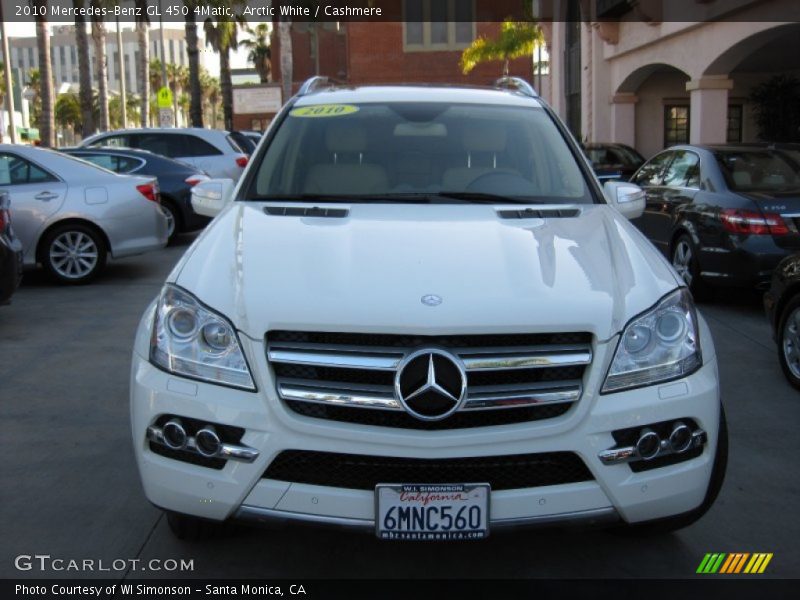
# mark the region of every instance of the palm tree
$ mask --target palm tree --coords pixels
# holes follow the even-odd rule
[[[121,96],[114,96],[109,101],[109,111],[111,126],[116,129],[122,126],[122,105]],[[129,117],[133,121],[139,118],[140,100],[132,94],[128,94],[126,99],[125,106],[126,112]]]
[[[76,9],[74,17],[77,51],[79,78],[79,96],[82,119],[81,120],[81,133],[84,138],[95,132],[95,123],[93,107],[93,97],[91,81],[91,74],[88,37],[86,31],[86,20],[82,12],[85,8],[85,0],[73,0],[73,5]]]
[[[38,125],[41,115],[41,74],[39,68],[33,68],[28,71],[27,76],[24,84],[33,91],[33,97],[31,101],[30,114],[30,121]]]
[[[204,103],[211,107],[211,124],[213,128],[217,128],[217,122],[218,106],[221,95],[220,84],[218,79],[209,75],[207,72],[201,72],[201,84]]]
[[[283,99],[285,103],[292,95],[293,79],[293,56],[291,34],[291,20],[281,19],[278,24],[279,43],[280,53],[280,64]]]
[[[477,65],[484,62],[503,61],[503,75],[508,76],[510,60],[526,56],[532,56],[534,47],[544,41],[543,32],[537,23],[517,22],[507,19],[501,25],[500,35],[494,39],[479,37],[467,48],[463,51],[460,63],[464,74],[468,74]]]
[[[91,6],[97,11],[90,17],[91,21],[91,33],[94,44],[95,68],[95,72],[98,85],[98,91],[100,107],[100,130],[105,131],[110,130],[110,123],[108,107],[109,98],[108,95],[108,83],[106,55],[106,32],[101,11],[105,0],[91,0]]]
[[[251,38],[240,41],[240,45],[249,49],[248,60],[253,63],[254,67],[259,75],[261,83],[268,83],[271,79],[271,50],[269,42],[270,28],[268,23],[262,22],[257,25],[254,29],[249,27],[245,29]]]
[[[190,95],[190,106],[189,110],[190,122],[193,127],[203,127],[202,92],[201,86],[199,56],[199,45],[195,15],[195,8],[201,4],[204,0],[184,0],[184,4],[188,9],[188,13],[185,17],[186,49],[188,57],[188,87]]]
[[[50,34],[48,30],[47,13],[47,0],[32,0],[33,4],[36,9],[35,21],[39,60],[40,89],[39,96],[41,100],[41,112],[39,122],[39,127],[41,144],[45,147],[54,147],[56,142],[55,135],[53,77],[50,50]]]
[[[237,49],[238,39],[237,33],[239,24],[245,21],[238,15],[232,20],[225,16],[216,16],[212,18],[207,18],[204,23],[204,29],[206,36],[206,43],[212,47],[220,56],[220,83],[224,116],[224,129],[233,130],[233,101],[230,62],[230,51]],[[235,11],[234,5],[240,4],[237,0],[230,2],[222,2],[223,5],[230,6]]]
[[[174,124],[178,127],[178,109],[179,105],[178,98],[181,94],[188,86],[189,73],[187,68],[176,64],[172,63],[167,65],[167,72],[168,84],[172,92],[173,96]]]
[[[150,92],[150,88],[149,65],[150,61],[149,54],[149,17],[147,13],[148,0],[134,0],[134,5],[140,15],[135,18],[139,56],[139,61],[136,66],[138,83],[142,105],[146,106],[149,102]],[[141,127],[147,127],[149,122],[149,110],[140,110],[140,119]]]

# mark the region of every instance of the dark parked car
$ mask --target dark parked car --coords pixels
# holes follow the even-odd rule
[[[253,131],[230,131],[230,136],[244,152],[250,155],[254,153],[258,143],[263,135],[259,132]]]
[[[68,148],[61,151],[73,156],[78,157],[118,173],[150,175],[158,178],[162,206],[168,218],[169,241],[173,241],[177,234],[203,228],[211,219],[194,213],[191,203],[191,188],[198,183],[208,179],[205,174],[192,166],[148,151],[140,150],[103,147]]]
[[[20,283],[23,265],[23,250],[21,241],[15,236],[10,221],[10,204],[8,192],[0,191],[0,305],[7,304]]]
[[[646,191],[646,208],[642,218],[633,221],[655,245],[671,259],[673,265],[696,294],[701,293],[710,285],[722,285],[765,288],[776,265],[788,254],[800,250],[800,164],[790,151],[755,145],[715,146],[699,146],[681,145],[664,150],[645,163],[631,180]]]
[[[764,296],[764,306],[773,331],[773,336],[778,346],[780,364],[787,379],[794,387],[800,389],[800,254],[794,254],[784,259],[774,270],[770,287]]]
[[[601,181],[614,180],[621,180],[628,181],[631,177],[641,166],[646,160],[633,148],[624,144],[612,143],[592,143],[584,145],[584,151],[592,163],[595,172]]]

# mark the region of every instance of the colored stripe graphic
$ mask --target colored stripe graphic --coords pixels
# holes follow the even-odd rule
[[[773,556],[773,553],[706,553],[696,571],[699,574],[759,574],[764,573]]]

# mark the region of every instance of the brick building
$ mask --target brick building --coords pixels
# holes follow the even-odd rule
[[[327,22],[314,25],[299,22],[292,25],[293,65],[293,89],[297,89],[304,80],[316,74],[324,75],[350,83],[419,83],[486,84],[501,75],[502,66],[500,62],[480,64],[468,76],[462,73],[459,64],[462,51],[478,36],[494,37],[499,31],[500,23],[494,22],[435,23],[383,22]],[[510,73],[530,80],[533,68],[532,58],[521,58],[510,62]],[[280,76],[280,43],[274,27],[272,39],[272,70],[277,81]],[[320,50],[318,59],[314,48],[317,44]]]

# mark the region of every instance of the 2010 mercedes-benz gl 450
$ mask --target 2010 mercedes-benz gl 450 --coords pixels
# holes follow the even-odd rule
[[[726,466],[727,438],[712,337],[680,278],[662,256],[628,221],[644,211],[643,193],[633,184],[614,182],[601,189],[575,141],[549,107],[521,80],[503,79],[491,89],[413,86],[341,88],[314,78],[282,109],[257,149],[239,184],[213,179],[195,186],[194,209],[215,219],[186,252],[141,320],[136,338],[131,377],[132,436],[146,498],[166,511],[174,534],[187,537],[206,531],[208,522],[292,520],[366,528],[384,539],[477,539],[502,526],[612,522],[627,529],[668,530],[689,525],[709,509],[721,486]]]

